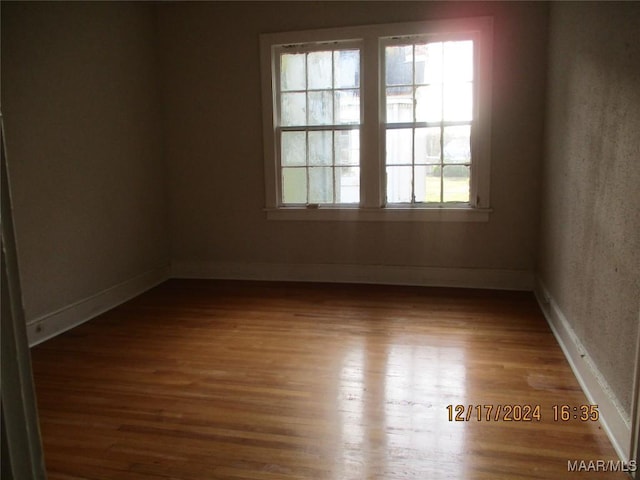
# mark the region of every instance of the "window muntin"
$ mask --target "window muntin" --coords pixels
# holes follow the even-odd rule
[[[474,43],[472,39],[443,40],[432,36],[407,39],[394,38],[383,42],[384,55],[385,153],[386,183],[386,203],[391,204],[423,204],[470,203],[472,126],[474,117]]]
[[[282,205],[334,204],[358,204],[360,200],[360,127],[361,122],[360,87],[360,49],[351,45],[312,45],[281,47],[277,49],[278,82],[278,114],[279,122],[277,127],[280,180],[280,201]]]

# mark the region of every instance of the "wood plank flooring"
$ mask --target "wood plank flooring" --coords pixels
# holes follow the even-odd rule
[[[624,473],[569,473],[568,460],[617,460],[616,456],[598,421],[553,421],[553,405],[579,406],[588,403],[530,293],[407,287],[186,280],[172,280],[89,322],[32,349],[34,372],[49,480],[108,479],[129,480],[286,479],[466,479],[503,479],[628,478]],[[495,418],[498,405],[540,405],[540,421],[507,421],[502,412]],[[469,421],[450,421],[447,405],[457,405],[474,406]],[[479,422],[475,405],[493,406],[489,421],[484,406]]]

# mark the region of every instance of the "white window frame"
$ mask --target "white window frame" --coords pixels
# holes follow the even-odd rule
[[[265,34],[260,35],[263,106],[263,126],[266,206],[267,218],[277,220],[420,221],[487,222],[490,214],[490,152],[492,89],[492,49],[493,21],[490,16],[458,19],[341,28]],[[440,38],[451,35],[458,38],[474,38],[474,108],[471,144],[472,156],[469,204],[385,204],[386,188],[385,142],[384,47],[390,38],[415,36]],[[359,45],[361,66],[360,79],[360,92],[362,119],[360,127],[360,204],[309,205],[291,206],[281,204],[277,130],[278,125],[277,90],[277,52],[282,45],[324,43],[329,42],[346,42],[350,45]]]

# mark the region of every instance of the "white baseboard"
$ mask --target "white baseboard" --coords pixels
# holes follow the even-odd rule
[[[565,316],[542,282],[538,279],[536,284],[535,293],[539,304],[578,381],[588,400],[592,404],[597,404],[601,423],[620,459],[624,462],[629,462],[631,451],[631,441],[632,433],[630,416],[626,414],[601,373],[591,359],[589,353],[582,344]]]
[[[525,270],[515,270],[405,266],[338,264],[279,264],[257,263],[191,262],[173,262],[172,267],[172,278],[194,278],[285,281],[381,284],[476,288],[532,291],[534,286],[533,273]]]
[[[58,310],[27,321],[27,333],[29,344],[32,347],[63,332],[81,324],[123,303],[168,279],[170,271],[169,265],[151,270],[108,288],[91,296],[64,307]]]

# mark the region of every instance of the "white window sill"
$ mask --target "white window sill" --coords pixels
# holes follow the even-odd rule
[[[407,207],[399,206],[380,208],[366,208],[343,206],[322,206],[318,207],[290,206],[292,207],[269,208],[265,209],[268,220],[317,221],[342,221],[429,222],[488,222],[492,208],[475,208],[467,206],[443,207]]]

